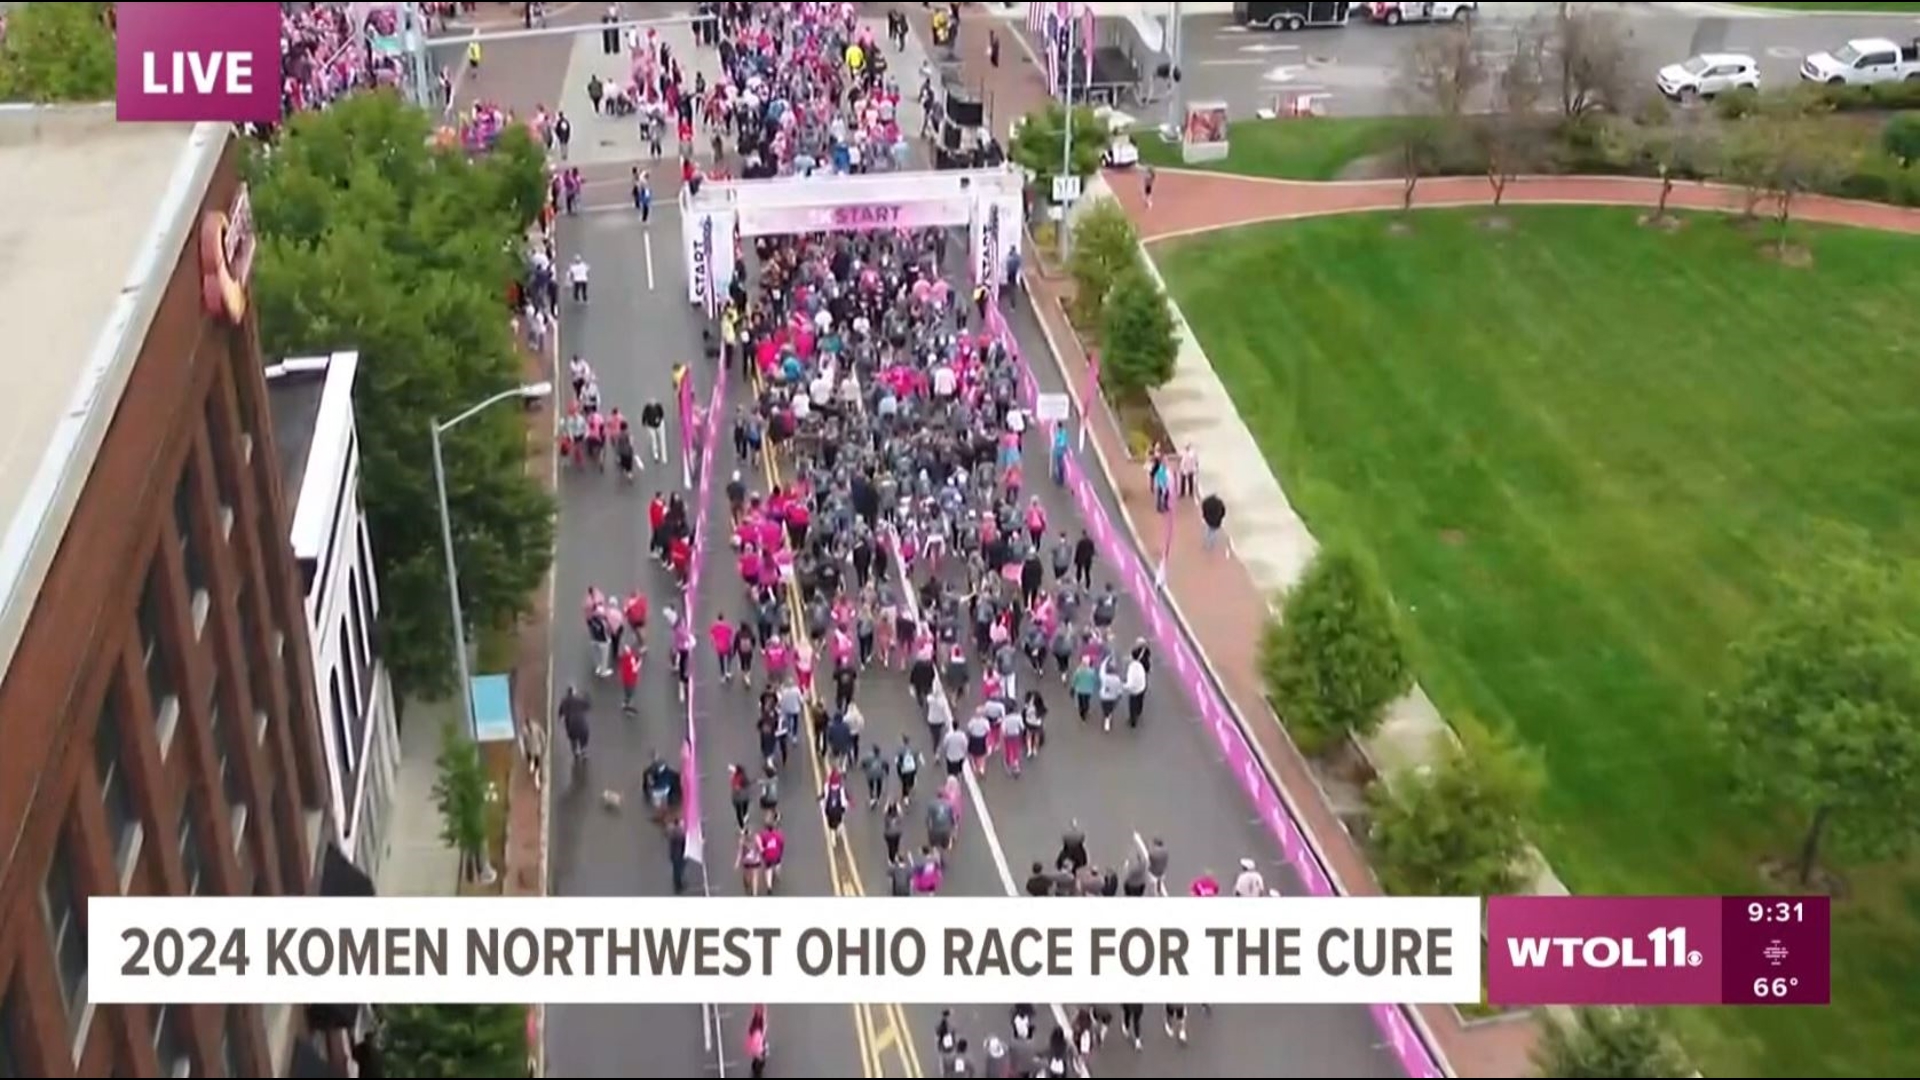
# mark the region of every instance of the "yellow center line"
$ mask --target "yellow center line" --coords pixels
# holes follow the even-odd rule
[[[905,1015],[898,1003],[879,1005],[853,1004],[853,1023],[865,1077],[871,1080],[891,1076],[885,1057],[890,1050],[899,1065],[898,1076],[913,1080],[924,1076]],[[850,844],[827,829],[823,805],[819,810],[827,846],[829,879],[837,897],[866,896],[860,865]],[[809,661],[811,676],[818,677],[802,614],[803,598],[796,578],[783,582],[788,596],[788,632],[794,649]],[[826,785],[821,760],[814,747],[811,714],[804,718],[805,730],[794,733],[806,743],[803,749],[817,800],[823,798]],[[761,465],[769,496],[782,483],[769,433],[762,433]],[[803,688],[811,704],[817,708],[819,699],[811,678]],[[757,398],[765,388],[756,367],[751,378]],[[877,1019],[873,1010],[881,1010]]]

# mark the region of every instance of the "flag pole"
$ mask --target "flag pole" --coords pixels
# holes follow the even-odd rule
[[[1065,62],[1060,64],[1064,106],[1064,126],[1062,176],[1073,176],[1072,163],[1074,108],[1072,93],[1074,22],[1069,5],[1062,5],[1066,39]],[[1068,260],[1070,243],[1069,204],[1063,199],[1060,204],[1060,218],[1057,231],[1059,262],[1064,267]],[[1058,41],[1049,45],[1058,52]]]

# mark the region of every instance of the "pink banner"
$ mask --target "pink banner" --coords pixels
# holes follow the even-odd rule
[[[721,441],[708,432],[701,451],[692,552],[681,606],[684,631],[690,636],[689,675],[686,686],[686,733],[683,749],[683,769],[688,855],[705,865],[703,828],[699,790],[698,730],[696,704],[699,682],[695,677],[701,632],[695,617],[695,603],[709,545],[707,541],[714,448]],[[693,439],[691,376],[681,382],[682,450],[690,456]],[[718,364],[715,384],[711,393],[707,423],[718,417],[723,404],[729,365]]]
[[[1159,655],[1172,657],[1181,684],[1186,687],[1201,720],[1251,804],[1277,842],[1286,861],[1313,897],[1338,895],[1334,887],[1223,696],[1195,654],[1135,548],[1112,525],[1095,489],[1077,457],[1070,455],[1065,463],[1068,483],[1091,535],[1141,610]],[[1369,1010],[1409,1078],[1435,1080],[1446,1075],[1414,1028],[1404,1006],[1374,1005]],[[989,309],[989,326],[1019,363],[1023,398],[1030,408],[1039,392],[1030,362],[1023,355],[997,306]],[[1093,402],[1082,402],[1083,417]]]
[[[739,229],[746,236],[780,235],[832,231],[867,231],[893,229],[965,226],[971,223],[972,203],[966,197],[891,203],[871,203],[826,207],[811,205],[784,207],[741,206],[738,211]]]

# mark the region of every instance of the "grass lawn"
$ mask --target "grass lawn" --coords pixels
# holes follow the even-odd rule
[[[1729,803],[1727,774],[1701,740],[1703,696],[1728,676],[1727,646],[1762,609],[1774,570],[1797,558],[1815,521],[1852,522],[1893,552],[1920,557],[1920,384],[1911,343],[1920,338],[1920,240],[1865,232],[1808,230],[1812,269],[1787,269],[1755,254],[1756,238],[1718,217],[1693,218],[1676,234],[1637,227],[1633,209],[1537,208],[1511,210],[1509,230],[1482,228],[1483,211],[1422,211],[1410,236],[1390,236],[1383,214],[1270,225],[1175,242],[1158,250],[1170,287],[1283,484],[1319,536],[1350,541],[1376,557],[1406,615],[1422,680],[1444,710],[1512,729],[1542,751],[1553,778],[1538,841],[1575,891],[1599,893],[1759,893],[1758,861],[1793,850],[1801,822],[1757,819]],[[1909,1076],[1920,1056],[1920,868],[1846,868],[1854,893],[1837,908],[1832,1009],[1690,1011],[1681,1018],[1689,1045],[1709,1076]]]
[[[1395,119],[1379,117],[1318,117],[1287,120],[1245,120],[1232,123],[1229,131],[1230,155],[1224,160],[1184,166],[1179,145],[1163,141],[1156,132],[1142,131],[1134,137],[1144,162],[1165,167],[1187,167],[1252,176],[1309,181],[1333,180],[1351,163],[1391,148]]]

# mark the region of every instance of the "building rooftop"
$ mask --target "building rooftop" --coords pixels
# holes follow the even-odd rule
[[[275,439],[284,490],[290,499],[298,500],[311,457],[327,381],[327,370],[270,369],[267,386]]]
[[[194,230],[197,214],[230,132],[225,124],[117,124],[112,105],[67,107],[0,106],[0,326],[7,327],[9,361],[0,362],[0,672],[6,667],[131,372],[175,263]]]

